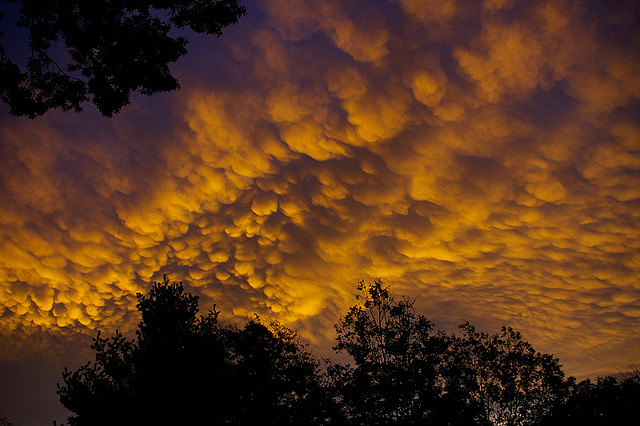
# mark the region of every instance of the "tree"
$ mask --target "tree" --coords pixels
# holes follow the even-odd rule
[[[7,55],[4,48],[0,45],[0,97],[7,104],[12,115],[34,118],[53,108],[81,111],[81,103],[92,101],[103,116],[110,117],[130,102],[131,91],[147,95],[179,89],[179,84],[167,66],[187,53],[185,37],[170,37],[169,32],[172,28],[189,28],[198,33],[222,35],[222,29],[237,22],[240,17],[246,14],[246,9],[236,0],[7,0],[21,3],[21,16],[15,24],[29,32],[29,55],[24,73]],[[66,52],[60,47],[66,45]]]
[[[447,368],[443,369],[445,376],[445,391],[454,396],[459,410],[472,419],[474,424],[517,425],[538,424],[551,413],[555,406],[561,404],[567,394],[569,383],[565,377],[558,359],[549,354],[543,354],[535,351],[532,345],[522,339],[521,334],[511,328],[503,327],[499,333],[492,335],[477,331],[473,325],[466,323],[460,326],[462,336],[450,335],[450,341]]]
[[[612,376],[598,377],[594,383],[589,379],[577,382],[571,378],[569,396],[546,418],[542,424],[547,425],[559,425],[576,424],[592,426],[616,425],[629,426],[637,424],[638,418],[637,412],[640,399],[640,372],[636,370],[620,379]]]
[[[217,311],[213,310],[203,317],[197,318],[198,306],[197,297],[185,293],[181,283],[169,283],[166,277],[163,283],[154,283],[148,296],[138,295],[138,306],[143,318],[138,326],[137,338],[129,340],[118,331],[112,338],[103,338],[99,332],[91,347],[95,353],[95,361],[87,364],[72,372],[65,369],[63,375],[64,385],[59,385],[58,393],[62,404],[76,415],[68,419],[69,425],[154,424],[200,417],[201,413],[191,408],[191,401],[198,399],[202,390],[212,397],[216,394],[216,388],[203,389],[200,379],[202,374],[211,375],[211,365],[194,363],[191,357],[194,352],[200,352],[205,343],[216,339],[211,330],[223,332],[224,328],[217,321]],[[207,346],[206,359],[219,370],[225,362],[224,356]],[[178,412],[177,407],[182,407],[183,412]],[[219,400],[213,399],[213,406]]]
[[[434,330],[432,322],[414,311],[414,302],[405,297],[397,301],[379,279],[370,284],[359,282],[356,302],[336,324],[336,351],[349,353],[353,363],[330,364],[323,375],[316,359],[294,331],[276,322],[265,325],[257,318],[240,327],[221,323],[215,306],[204,315],[198,315],[198,298],[185,291],[181,283],[170,283],[166,276],[163,283],[154,283],[147,295],[138,295],[138,308],[142,317],[134,340],[117,333],[108,339],[98,334],[92,343],[96,360],[63,374],[64,385],[59,385],[60,401],[75,414],[68,419],[70,426],[125,424],[162,424],[250,425],[267,422],[282,425],[485,425],[630,424],[640,393],[640,374],[636,371],[620,381],[612,377],[601,378],[594,384],[588,380],[577,383],[573,377],[566,378],[557,358],[536,351],[517,331],[507,327],[492,335],[478,331],[470,323],[461,324],[459,335]]]
[[[359,282],[357,289],[359,293],[356,297],[357,302],[336,325],[337,343],[334,348],[337,352],[346,351],[353,359],[354,365],[333,365],[330,370],[335,388],[350,423],[360,425],[407,424],[421,424],[430,419],[434,405],[440,394],[438,379],[438,367],[440,363],[442,336],[433,333],[433,323],[421,315],[416,315],[411,301],[405,298],[395,301],[388,288],[379,279],[370,284]]]
[[[128,339],[119,332],[110,338],[95,337],[92,346],[96,359],[74,371],[65,370],[58,391],[62,404],[76,415],[68,419],[69,425],[156,424],[231,424],[242,425],[255,424],[259,419],[270,418],[282,425],[316,424],[323,418],[318,363],[293,331],[277,323],[267,326],[256,320],[249,322],[242,328],[222,324],[218,319],[219,312],[214,308],[204,315],[198,315],[198,298],[184,291],[182,283],[170,283],[166,277],[163,283],[155,283],[147,295],[138,295],[138,307],[142,316],[135,339]]]
[[[337,351],[346,351],[353,359],[354,365],[333,365],[330,371],[339,401],[350,424],[405,425],[430,423],[448,425],[519,425],[540,423],[565,400],[569,384],[557,359],[551,355],[538,353],[516,330],[505,327],[496,335],[479,332],[468,322],[460,326],[463,335],[447,334],[442,331],[433,332],[433,323],[414,311],[413,302],[406,298],[396,301],[391,295],[389,288],[377,279],[373,284],[359,283],[357,302],[337,324]]]
[[[235,348],[238,375],[235,382],[241,386],[236,391],[239,396],[239,404],[236,408],[237,417],[233,424],[244,425],[253,425],[263,423],[268,419],[270,423],[281,425],[303,425],[326,424],[329,416],[327,409],[329,399],[321,386],[321,381],[318,362],[302,343],[294,331],[277,322],[273,322],[268,326],[263,325],[257,317],[256,320],[248,322],[238,334]]]

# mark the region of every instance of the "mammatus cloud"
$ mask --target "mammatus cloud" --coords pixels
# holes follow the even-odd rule
[[[640,123],[638,119],[640,55],[637,6],[634,2],[526,1],[300,1],[293,9],[287,0],[251,4],[253,15],[217,43],[215,53],[198,44],[190,57],[201,65],[182,70],[183,91],[171,97],[170,116],[144,103],[111,122],[84,123],[79,115],[37,122],[11,121],[2,126],[0,292],[2,331],[13,340],[39,332],[73,333],[95,328],[124,328],[135,323],[135,293],[165,273],[186,283],[208,303],[215,301],[227,316],[249,317],[254,312],[292,324],[314,342],[325,345],[334,335],[330,326],[351,301],[355,282],[380,276],[396,293],[414,296],[420,309],[448,328],[467,319],[488,330],[503,324],[514,325],[539,349],[559,355],[571,374],[607,373],[625,366],[640,356],[640,218]]]

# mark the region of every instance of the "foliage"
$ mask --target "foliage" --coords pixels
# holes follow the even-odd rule
[[[460,326],[462,336],[450,335],[449,361],[445,374],[446,390],[457,396],[458,404],[473,420],[475,424],[517,425],[534,424],[549,414],[550,410],[566,396],[568,386],[558,359],[548,354],[539,353],[515,331],[511,328],[503,327],[499,333],[492,335],[478,331],[468,322]]]
[[[598,377],[595,383],[588,379],[578,382],[571,380],[569,396],[562,405],[558,406],[544,421],[543,425],[557,425],[576,424],[592,426],[611,425],[629,426],[637,424],[637,406],[640,399],[640,372],[636,370],[621,379],[612,376]]]
[[[636,371],[622,380],[611,377],[599,378],[596,383],[566,378],[557,358],[537,352],[517,331],[507,327],[492,335],[478,331],[469,323],[462,324],[458,335],[434,330],[433,322],[415,312],[413,301],[406,298],[396,300],[380,280],[358,283],[356,302],[336,324],[336,351],[348,353],[353,363],[332,363],[321,373],[320,364],[294,331],[275,321],[265,326],[258,317],[239,327],[221,323],[215,306],[203,316],[198,314],[198,297],[187,293],[181,283],[170,283],[166,276],[163,283],[154,283],[147,296],[138,294],[138,308],[142,317],[134,340],[117,333],[108,339],[98,334],[92,344],[96,359],[74,371],[65,370],[58,391],[62,404],[74,413],[68,425],[161,424],[253,425],[266,422],[282,425],[490,425],[629,424],[640,396],[640,373]]]
[[[166,277],[164,283],[154,283],[148,296],[138,295],[138,307],[142,315],[135,340],[129,340],[119,333],[110,338],[96,337],[93,342],[96,360],[73,371],[65,370],[58,392],[63,405],[76,414],[68,419],[70,425],[144,424],[254,424],[265,416],[285,425],[310,424],[322,416],[319,412],[321,397],[317,362],[292,330],[276,323],[266,326],[256,319],[241,329],[219,323],[215,307],[205,315],[198,316],[198,298],[185,292],[181,283],[170,283]]]
[[[82,103],[90,100],[97,106],[102,115],[110,117],[130,102],[131,91],[147,95],[179,89],[179,83],[171,74],[168,65],[187,53],[185,38],[169,36],[170,29],[188,27],[199,33],[222,35],[222,29],[237,22],[247,11],[237,0],[8,0],[21,3],[21,16],[15,24],[29,32],[29,55],[24,73],[5,53],[5,49],[0,46],[0,98],[9,105],[11,114],[33,118],[55,108],[80,111]],[[66,48],[66,53],[61,47],[62,43]]]
[[[538,353],[514,329],[503,327],[500,333],[494,335],[478,332],[469,322],[460,326],[463,333],[459,336],[433,331],[433,323],[421,315],[416,315],[411,301],[405,298],[397,302],[379,279],[372,284],[359,283],[357,302],[337,324],[337,351],[347,351],[354,361],[354,366],[332,366],[333,380],[347,417],[352,424],[422,424],[429,422],[440,424],[488,424],[513,425],[534,424],[544,418],[555,405],[563,401],[568,386],[558,360],[551,355]]]
[[[407,299],[394,300],[388,289],[379,279],[372,284],[358,283],[358,303],[350,308],[346,316],[340,319],[336,327],[337,334],[335,350],[347,352],[353,359],[354,365],[335,365],[330,370],[332,380],[343,406],[346,416],[354,424],[370,425],[397,422],[421,422],[429,417],[429,407],[438,394],[437,377],[438,359],[442,338],[432,333],[432,323],[423,316],[415,314],[412,302]]]
[[[235,410],[238,414],[235,424],[245,424],[250,425],[262,423],[266,417],[275,424],[293,425],[315,424],[323,418],[322,392],[320,388],[318,362],[300,341],[296,333],[276,321],[265,327],[259,320],[249,321],[238,334],[235,347],[237,358],[237,378],[235,383],[239,385],[234,391],[240,395],[238,401],[242,405],[236,406]]]

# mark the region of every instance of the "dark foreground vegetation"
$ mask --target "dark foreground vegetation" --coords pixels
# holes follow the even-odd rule
[[[181,283],[169,283],[165,276],[164,283],[154,283],[148,295],[138,295],[138,308],[143,316],[133,341],[118,333],[107,339],[98,334],[92,344],[96,359],[75,371],[65,370],[58,392],[63,405],[76,414],[68,419],[68,425],[332,425],[634,425],[640,397],[640,375],[636,372],[623,379],[604,377],[594,383],[566,377],[557,358],[537,352],[514,329],[504,327],[494,336],[478,331],[469,323],[461,325],[458,335],[434,330],[433,322],[415,312],[412,301],[406,298],[395,300],[379,280],[371,284],[359,283],[356,302],[336,326],[336,351],[348,353],[353,361],[347,364],[320,362],[300,340],[296,332],[278,323],[263,324],[257,317],[240,327],[220,322],[216,308],[203,315],[198,314],[198,297],[185,292]]]

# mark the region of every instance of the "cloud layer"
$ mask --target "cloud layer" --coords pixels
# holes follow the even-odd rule
[[[529,1],[503,0],[300,1],[270,0],[247,4],[250,15],[218,41],[195,39],[188,59],[177,70],[184,88],[181,93],[139,100],[116,120],[104,121],[87,112],[81,116],[54,114],[41,121],[6,120],[0,130],[3,166],[0,170],[0,320],[5,340],[29,342],[35,333],[71,334],[99,328],[124,329],[135,324],[135,294],[166,272],[202,296],[204,304],[216,302],[227,316],[248,317],[255,313],[289,322],[320,346],[332,341],[332,324],[350,303],[356,281],[380,277],[398,293],[415,297],[418,308],[447,329],[467,319],[490,331],[504,323],[518,328],[538,349],[558,354],[572,374],[608,373],[640,357],[640,119],[640,53],[639,8],[635,2]]]

